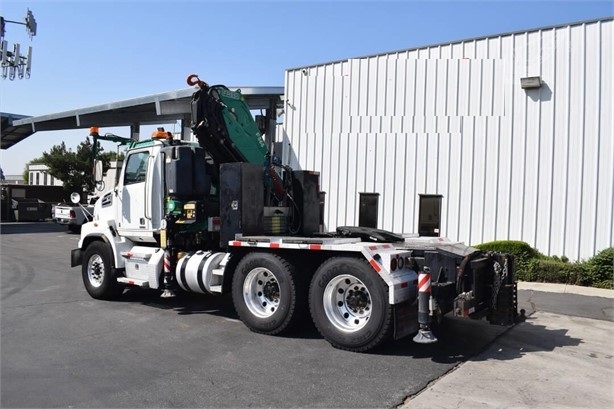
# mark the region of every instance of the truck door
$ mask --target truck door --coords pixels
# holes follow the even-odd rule
[[[155,161],[150,148],[129,153],[121,180],[118,186],[117,196],[120,202],[117,211],[118,232],[123,236],[129,237],[136,241],[153,241],[153,230],[160,227],[155,225],[160,223],[152,223],[152,220],[160,220],[151,216],[160,212],[161,205],[152,206],[155,201],[151,188],[154,183],[152,179],[160,173],[155,171]]]

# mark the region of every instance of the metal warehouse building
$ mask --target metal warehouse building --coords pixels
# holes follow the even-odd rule
[[[601,19],[387,53],[287,70],[285,80],[284,161],[294,167],[321,172],[321,189],[326,192],[324,221],[327,231],[339,226],[359,224],[363,206],[376,213],[375,226],[397,232],[439,235],[472,244],[501,239],[524,240],[545,254],[565,255],[571,259],[586,258],[613,244],[614,161],[613,108],[613,18]]]

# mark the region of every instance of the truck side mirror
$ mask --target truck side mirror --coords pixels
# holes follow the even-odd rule
[[[94,166],[94,179],[95,183],[102,182],[103,178],[103,164],[101,160],[96,160]]]
[[[105,184],[104,186],[103,177],[103,162],[100,160],[96,160],[94,164],[94,178],[95,186],[98,191],[100,191],[104,190]]]

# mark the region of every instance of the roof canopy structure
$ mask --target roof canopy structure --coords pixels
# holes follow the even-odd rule
[[[5,149],[5,134],[6,138],[7,147],[11,146],[15,143],[24,139],[32,134],[32,133],[29,127],[22,127],[14,125],[14,122],[28,117],[29,116],[0,112],[1,123],[0,128],[1,135],[2,149]]]
[[[160,124],[189,119],[191,111],[190,100],[196,88],[188,88],[180,90],[167,92],[89,107],[34,117],[2,113],[2,124],[0,137],[1,149],[7,149],[38,131],[49,131],[88,128],[92,126],[106,127],[125,126],[132,126],[144,124]],[[281,103],[284,87],[228,87],[234,90],[240,89],[251,109],[269,109],[279,107]]]

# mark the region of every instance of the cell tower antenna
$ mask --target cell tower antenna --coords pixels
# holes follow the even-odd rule
[[[21,45],[18,43],[13,44],[11,52],[7,41],[4,39],[6,31],[6,24],[9,23],[24,25],[31,40],[37,34],[37,23],[31,10],[27,9],[26,15],[23,22],[19,21],[8,20],[0,16],[1,73],[2,78],[13,80],[16,76],[21,79],[24,77],[29,78],[31,71],[32,48],[30,45],[26,54],[20,53]]]

